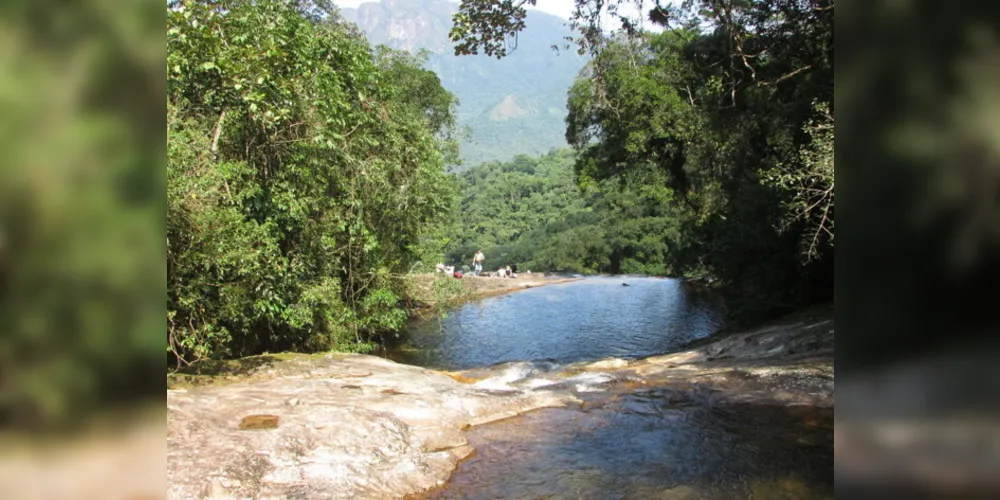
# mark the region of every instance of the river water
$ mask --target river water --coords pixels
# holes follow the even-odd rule
[[[390,351],[389,358],[404,363],[446,370],[476,368],[513,361],[549,361],[564,363],[609,357],[643,357],[668,352],[683,344],[712,334],[721,327],[723,318],[719,303],[711,296],[685,287],[680,280],[632,277],[592,277],[578,281],[535,288],[472,302],[450,312],[444,317],[414,322],[405,334],[403,343]]]
[[[625,384],[600,390],[588,390],[587,380],[596,386],[608,380],[599,373],[585,373],[575,387],[583,403],[562,409],[545,409],[468,430],[467,437],[477,452],[461,463],[446,485],[420,497],[439,499],[735,499],[833,499],[833,411],[828,409],[720,403],[709,392],[690,387],[655,387]],[[463,305],[446,316],[415,323],[388,356],[400,362],[447,370],[491,368],[499,390],[508,385],[543,386],[546,373],[564,364],[610,357],[636,358],[668,352],[688,342],[711,335],[723,325],[719,303],[710,296],[690,290],[677,280],[633,277],[596,277],[574,282],[531,289]]]

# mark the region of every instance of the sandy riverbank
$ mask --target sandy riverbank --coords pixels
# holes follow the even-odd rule
[[[461,291],[443,294],[449,301],[458,302],[488,297],[543,286],[577,281],[583,278],[572,278],[556,276],[546,276],[540,272],[530,274],[520,274],[515,278],[503,278],[477,277],[469,275],[459,279],[444,276],[440,274],[420,274],[411,276],[411,290],[417,308],[430,307],[436,305],[440,297],[434,292],[451,284],[455,287],[460,287]]]

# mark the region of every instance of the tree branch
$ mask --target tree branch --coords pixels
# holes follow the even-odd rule
[[[809,258],[818,257],[818,240],[820,235],[824,230],[830,235],[830,231],[825,228],[830,208],[828,204],[823,213],[822,219],[814,232],[813,237],[807,250],[807,257]]]
[[[216,125],[214,129],[212,142],[210,150],[214,161],[217,158],[218,143],[221,135],[223,123],[227,112],[227,109],[224,108],[220,113],[219,118]]]
[[[773,81],[769,82],[762,82],[761,85],[770,86],[776,85],[781,82],[788,79],[793,77],[798,74],[808,70],[812,68],[812,65],[807,65],[803,67],[795,70],[780,77]]]

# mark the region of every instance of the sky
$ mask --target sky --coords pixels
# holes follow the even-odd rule
[[[567,19],[571,13],[574,5],[574,0],[538,0],[538,10],[545,12]],[[377,3],[379,0],[333,0],[333,3],[342,7],[356,7],[362,3],[371,2]]]
[[[575,0],[537,0],[537,5],[535,9],[564,18],[568,19],[574,8]],[[360,4],[373,1],[376,2],[379,0],[333,0],[336,5],[343,7],[356,7]],[[637,9],[633,8],[624,10],[630,14],[637,13]],[[680,0],[670,0],[666,3],[680,3]],[[647,0],[646,4],[652,5],[652,0]]]

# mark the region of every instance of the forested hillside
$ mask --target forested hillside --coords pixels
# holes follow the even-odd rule
[[[658,275],[672,274],[676,271],[668,264],[668,255],[678,247],[677,219],[670,204],[670,193],[667,188],[653,184],[629,186],[612,183],[581,188],[576,181],[574,171],[575,154],[569,150],[561,150],[539,157],[520,156],[509,162],[490,162],[472,168],[459,176],[461,189],[456,237],[447,249],[447,261],[460,265],[469,264],[478,247],[487,255],[486,268],[491,269],[504,265],[516,264],[522,270],[586,273],[638,273]]]

